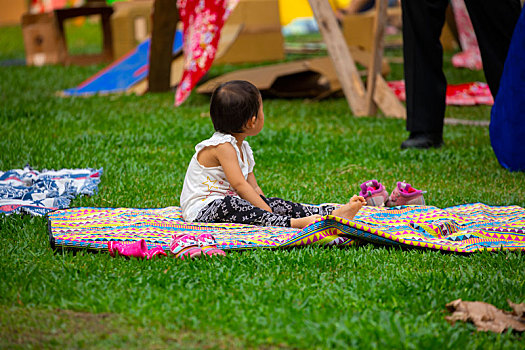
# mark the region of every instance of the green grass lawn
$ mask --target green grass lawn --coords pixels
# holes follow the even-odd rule
[[[225,258],[181,262],[170,258],[153,261],[116,259],[104,254],[53,252],[49,245],[45,218],[14,215],[0,219],[0,348],[377,348],[508,348],[524,349],[524,335],[476,332],[472,324],[449,325],[445,320],[445,304],[458,298],[484,301],[509,310],[505,299],[518,303],[525,302],[525,254],[504,252],[478,253],[468,256],[388,248],[369,245],[344,249],[305,248],[281,251],[252,251],[231,253]],[[23,167],[27,163],[39,170],[84,167],[104,167],[98,195],[74,199],[71,206],[120,207],[161,207],[178,205],[183,178],[195,144],[211,135],[213,128],[207,116],[209,97],[194,93],[180,108],[173,108],[173,93],[64,99],[54,96],[57,90],[73,87],[104,66],[0,67],[0,171]],[[256,175],[263,190],[270,195],[308,203],[345,202],[365,179],[377,178],[391,190],[397,180],[405,180],[426,191],[427,204],[443,207],[472,202],[525,206],[525,173],[511,173],[500,167],[492,151],[487,127],[444,126],[445,146],[438,150],[399,150],[399,144],[407,137],[404,121],[379,117],[353,118],[344,98],[315,101],[272,99],[264,100],[266,125],[261,134],[249,140],[257,159]],[[20,28],[0,28],[0,61],[25,57]],[[447,107],[447,117],[489,121],[490,107]],[[453,69],[448,62],[444,66],[450,83],[483,80],[483,73]],[[237,68],[233,66],[212,67],[210,77]],[[402,66],[393,64],[390,79],[402,79]],[[400,56],[400,50],[385,53]],[[80,30],[70,35],[83,36]]]

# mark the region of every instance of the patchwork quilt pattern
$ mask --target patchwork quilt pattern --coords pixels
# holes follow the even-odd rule
[[[38,171],[27,166],[23,169],[15,169],[4,172],[0,171],[0,214],[26,213],[37,216],[42,215],[54,210],[68,207],[72,199],[79,195],[94,195],[97,191],[102,173],[102,169],[76,169],[46,170]]]
[[[204,232],[213,234],[222,250],[238,250],[260,248],[280,248],[315,245],[344,247],[365,242],[394,246],[439,250],[461,253],[470,253],[482,250],[525,250],[525,209],[518,206],[490,206],[480,203],[473,203],[442,209],[430,206],[403,206],[391,208],[364,207],[353,221],[329,215],[301,230],[292,228],[266,227],[238,224],[187,223],[183,221],[179,207],[172,207],[152,209],[122,208],[71,208],[48,213],[48,222],[50,241],[53,248],[86,248],[94,250],[106,250],[108,240],[131,241],[144,239],[150,247],[160,244],[168,251],[171,235],[183,233],[197,235]]]

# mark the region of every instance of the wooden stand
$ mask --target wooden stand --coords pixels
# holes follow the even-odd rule
[[[372,50],[372,62],[369,67],[368,74],[367,88],[365,88],[353,59],[328,0],[309,0],[313,13],[330,55],[346,98],[351,109],[356,116],[375,115],[379,107],[386,116],[401,118],[406,116],[405,108],[390,89],[380,73],[383,56],[383,46],[384,32],[387,16],[387,0],[376,0],[374,27],[374,44]],[[165,91],[169,89],[170,81],[171,45],[178,20],[178,12],[174,0],[156,0],[154,7],[153,26],[150,61],[149,91]]]
[[[406,109],[397,99],[380,74],[380,70],[383,53],[383,42],[384,30],[387,16],[386,11],[388,0],[376,0],[376,13],[374,25],[374,43],[372,52],[373,61],[369,68],[368,73],[367,90],[363,84],[355,64],[334,15],[332,8],[327,0],[308,0],[321,33],[327,46],[328,53],[332,59],[340,81],[343,91],[351,109],[356,116],[363,116],[376,114],[378,105],[386,116],[401,118],[406,116]]]
[[[327,46],[327,51],[332,59],[340,81],[343,91],[353,113],[357,116],[365,116],[367,113],[364,99],[365,95],[365,89],[354,61],[351,56],[341,31],[338,26],[335,16],[331,7],[327,0],[309,0],[309,2],[321,33]]]
[[[89,1],[85,7],[58,9],[54,10],[55,17],[57,21],[58,30],[61,43],[66,49],[64,64],[74,64],[83,65],[94,64],[104,62],[111,62],[113,58],[112,36],[110,22],[110,17],[114,10],[109,6],[98,4],[89,5]],[[100,15],[103,33],[103,46],[102,53],[90,55],[71,55],[67,52],[67,48],[65,35],[64,22],[66,19],[84,16],[90,16],[92,15]]]
[[[178,11],[175,0],[155,0],[154,4],[153,23],[149,64],[149,83],[148,92],[160,92],[169,91],[170,87],[170,81],[172,58],[172,48],[176,29],[179,18]]]

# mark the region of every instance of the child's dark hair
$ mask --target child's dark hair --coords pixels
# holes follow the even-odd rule
[[[250,118],[254,116],[258,117],[258,113],[261,103],[261,96],[259,90],[252,84],[246,81],[238,80],[234,80],[222,84],[215,89],[211,97],[210,108],[210,114],[215,130],[227,134],[240,133]]]

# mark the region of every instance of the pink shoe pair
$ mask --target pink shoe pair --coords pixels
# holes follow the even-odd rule
[[[112,257],[116,256],[117,254],[122,256],[151,259],[155,257],[167,256],[162,246],[158,245],[153,248],[148,250],[147,244],[143,238],[141,240],[129,243],[128,242],[110,241],[108,243],[108,248],[109,252]]]
[[[405,182],[397,182],[397,185],[389,196],[388,193],[381,183],[374,179],[365,182],[360,185],[361,189],[359,195],[364,197],[367,202],[367,205],[372,206],[381,206],[385,205],[388,207],[392,207],[402,205],[425,205],[425,201],[423,195],[425,191],[418,190],[414,188],[409,184]]]
[[[218,255],[223,256],[227,255],[224,251],[218,248],[215,238],[210,233],[204,233],[199,235],[175,234],[172,237],[172,241],[170,245],[170,251],[178,258],[182,259],[189,258],[191,259],[204,256],[204,257]]]

